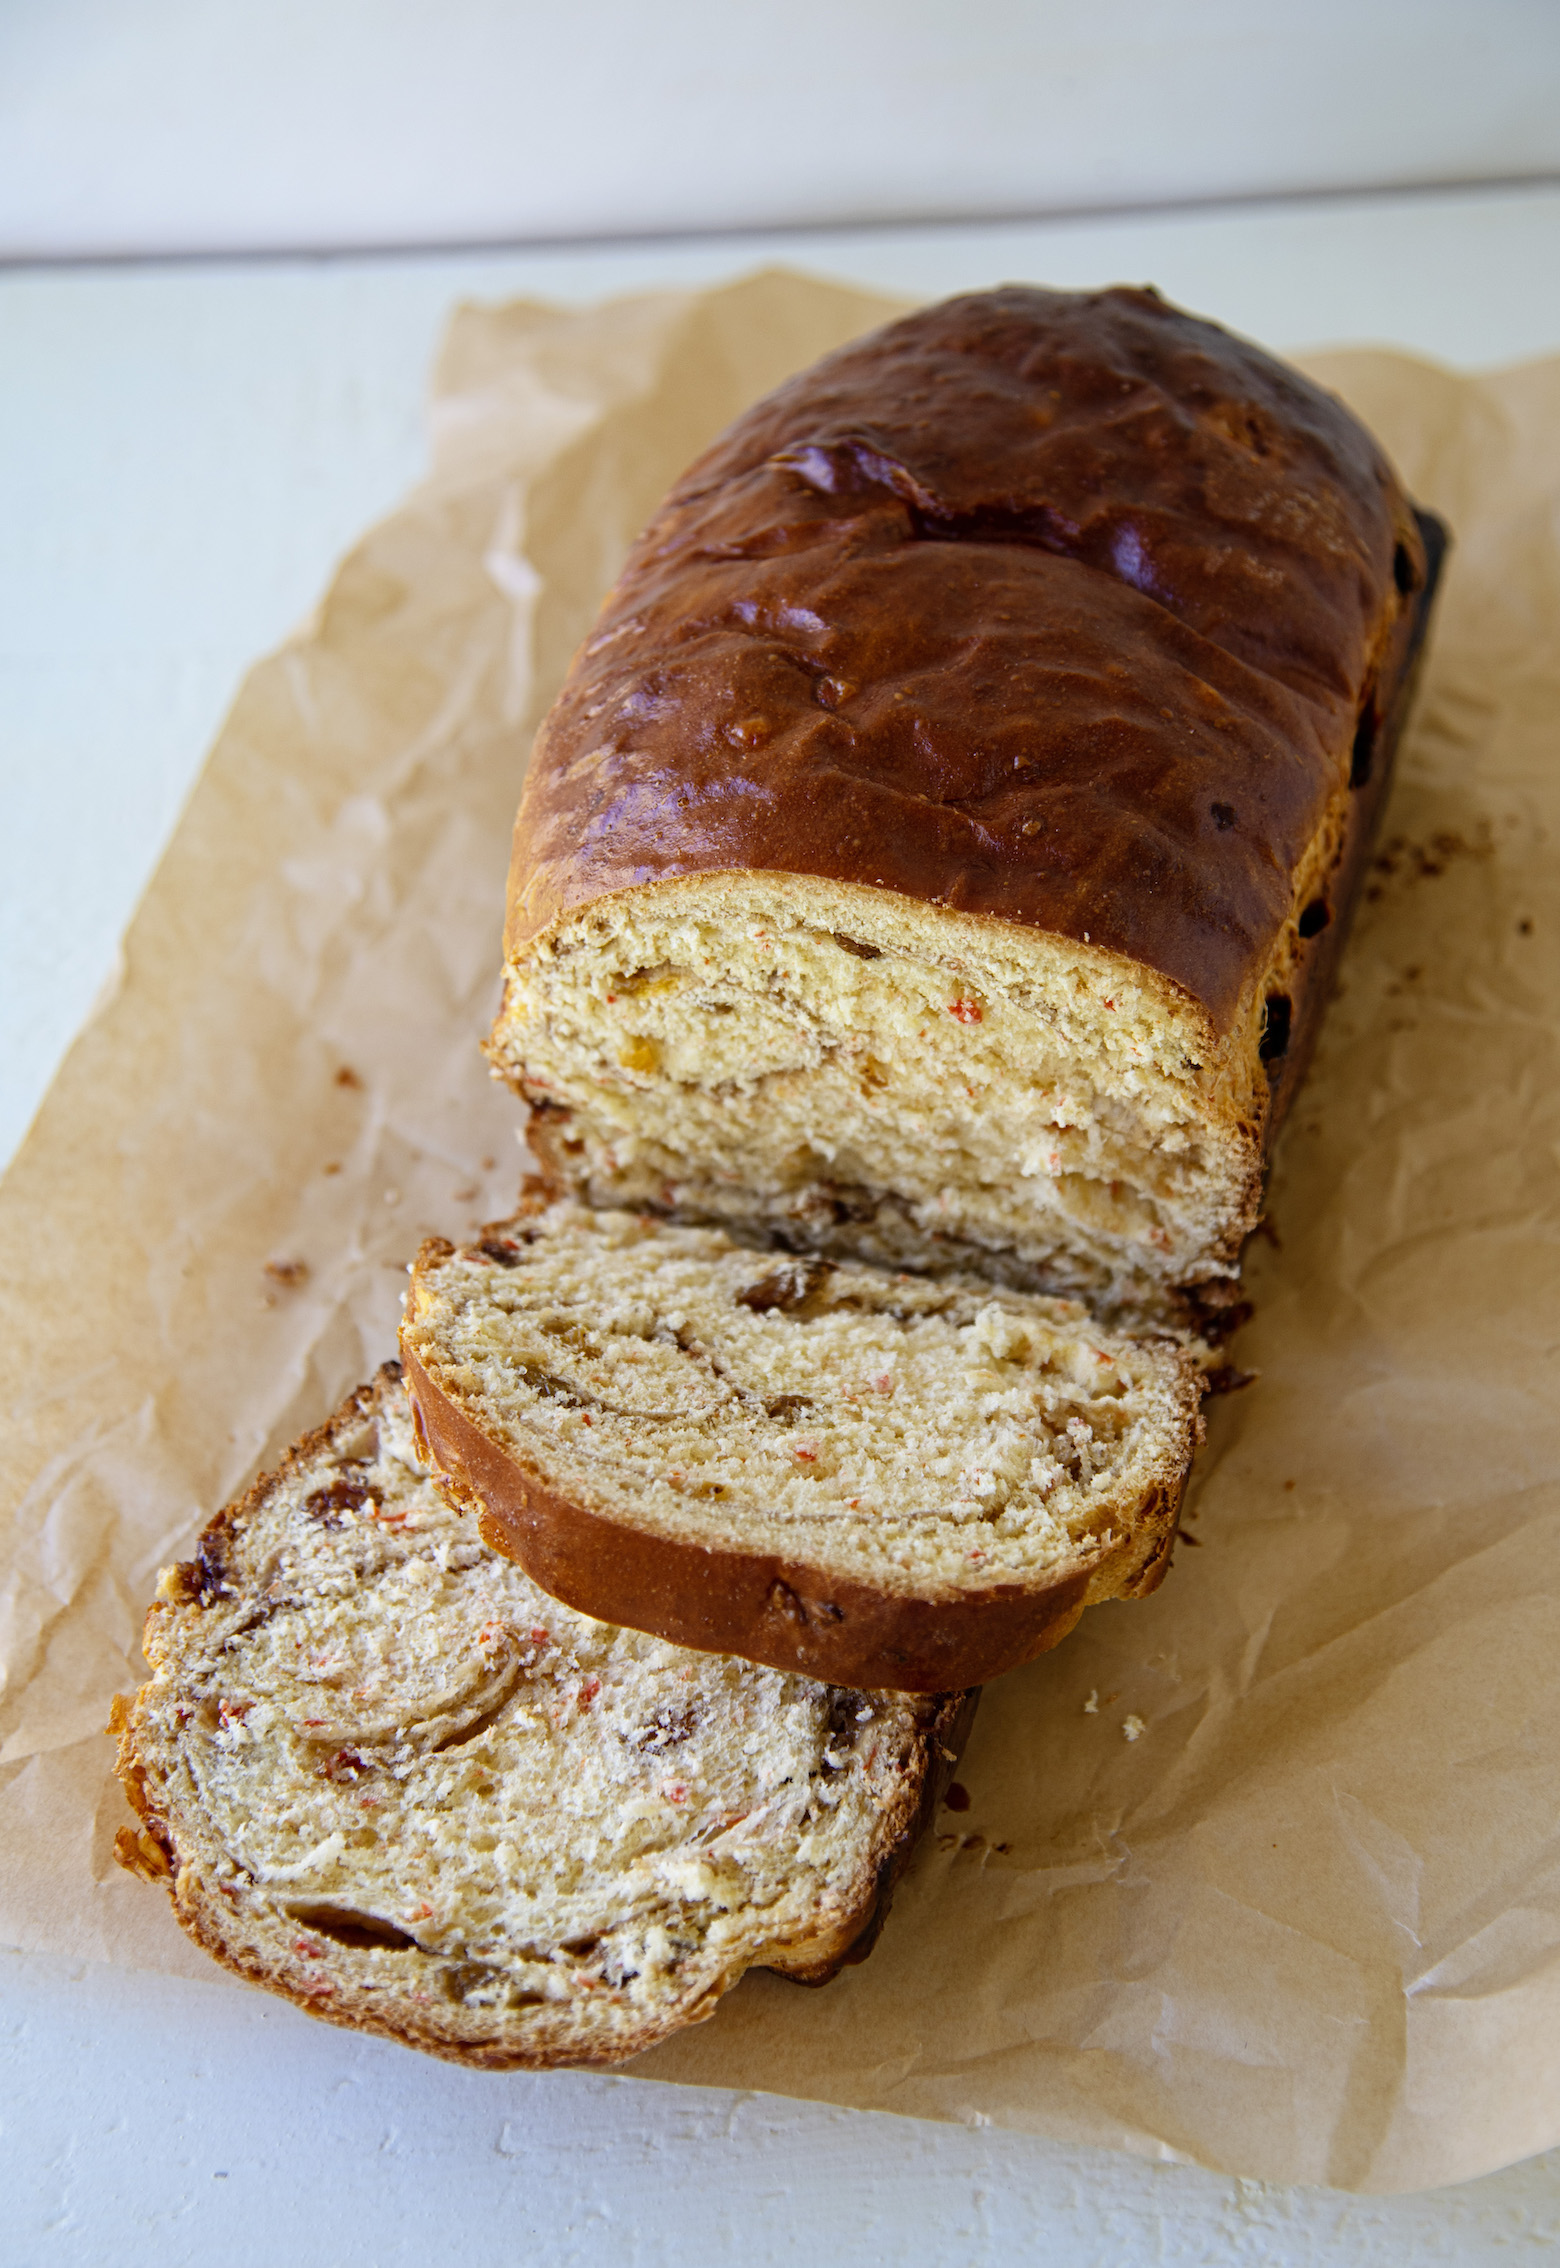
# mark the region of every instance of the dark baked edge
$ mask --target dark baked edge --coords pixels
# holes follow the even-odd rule
[[[939,1695],[936,1715],[917,1732],[921,1765],[921,1790],[918,1803],[878,1864],[872,1889],[858,1924],[852,1917],[851,1934],[840,1950],[809,1967],[768,1965],[789,1981],[814,1987],[830,1982],[844,1967],[860,1964],[873,1951],[888,1916],[892,1897],[953,1778],[975,1720],[982,1691],[978,1686],[965,1692]]]
[[[1369,777],[1362,786],[1352,789],[1339,851],[1323,890],[1330,920],[1314,943],[1303,949],[1286,996],[1290,1003],[1289,1041],[1270,1069],[1270,1098],[1263,1131],[1262,1164],[1267,1171],[1276,1139],[1309,1067],[1392,782],[1399,745],[1415,700],[1427,646],[1430,623],[1451,538],[1445,522],[1415,505],[1412,509],[1427,551],[1426,576],[1416,598],[1412,623],[1391,682],[1374,690],[1379,721],[1374,736]]]

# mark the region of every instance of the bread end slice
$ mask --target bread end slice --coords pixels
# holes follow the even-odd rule
[[[119,1774],[140,1822],[117,1838],[121,1863],[167,1889],[181,1927],[223,1965],[319,2016],[480,2068],[617,2064],[709,2014],[750,1965],[818,1984],[870,1950],[898,1878],[950,1775],[978,1696],[865,1694],[687,1651],[571,1612],[482,1545],[472,1515],[439,1487],[418,1456],[397,1366],[390,1365],[204,1532],[196,1559],[165,1572],[147,1622],[148,1685],[115,1707]]]

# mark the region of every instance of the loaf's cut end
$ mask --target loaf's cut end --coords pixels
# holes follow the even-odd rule
[[[1200,1327],[1229,1304],[1277,1124],[1311,1042],[1385,785],[1433,587],[1439,531],[1412,507],[1380,448],[1341,402],[1257,348],[1138,289],[1068,294],[1012,286],[923,309],[802,372],[743,416],[683,477],[634,548],[538,737],[516,825],[495,1067],[532,1105],[535,1147],[586,1200],[720,1222],[807,1248],[1076,1294],[1121,1322]]]
[[[932,1272],[960,1269],[1077,1298],[1121,1323],[1184,1323],[1197,1316],[1197,1295],[1232,1279],[1260,1206],[1262,1141],[1268,1098],[1258,1003],[1233,1039],[1215,1034],[1195,1002],[1154,971],[1085,942],[951,912],[887,890],[812,877],[730,872],[644,884],[570,911],[510,967],[491,1059],[534,1106],[529,1140],[553,1175],[597,1206],[649,1208],[676,1220],[713,1221],[810,1250]]]
[[[481,1542],[474,1516],[441,1489],[419,1456],[397,1366],[391,1366],[205,1532],[196,1560],[165,1573],[146,1628],[151,1681],[116,1711],[120,1775],[141,1822],[119,1836],[123,1863],[166,1886],[184,1929],[220,1962],[319,2015],[466,2063],[494,2068],[617,2063],[705,2016],[752,1965],[817,1983],[869,1947],[895,1880],[951,1771],[975,1697],[860,1693],[673,1646],[569,1611]]]
[[[738,1241],[725,1231],[560,1202],[494,1228],[465,1249],[435,1240],[419,1256],[401,1339],[407,1375],[429,1456],[482,1506],[483,1533],[555,1595],[585,1611],[692,1645],[847,1684],[933,1691],[979,1683],[1055,1644],[1089,1602],[1150,1589],[1167,1566],[1178,1508],[1200,1427],[1200,1379],[1179,1346],[1130,1340],[1093,1323],[1080,1305],[982,1283],[803,1258]]]

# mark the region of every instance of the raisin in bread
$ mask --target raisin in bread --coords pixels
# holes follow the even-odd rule
[[[554,1595],[583,1610],[685,1643],[848,1684],[932,1691],[979,1683],[1055,1644],[1089,1602],[1151,1590],[1167,1566],[1186,1474],[1201,1427],[1199,1374],[1177,1345],[1135,1342],[1094,1325],[1080,1305],[955,1277],[936,1279],[751,1249],[726,1232],[560,1202],[491,1231],[469,1248],[432,1240],[416,1262],[401,1351],[428,1455],[482,1506],[482,1533]]]
[[[517,822],[495,1066],[534,1107],[533,1146],[590,1203],[658,1209],[900,1266],[965,1269],[1088,1298],[1102,1314],[1196,1325],[1228,1304],[1275,1132],[1312,1040],[1391,765],[1445,533],[1411,506],[1379,447],[1340,402],[1254,347],[1139,290],[1070,294],[1010,286],[925,309],[824,360],[747,412],[685,475],[634,549],[538,738]]]
[[[393,1364],[205,1532],[197,1559],[165,1573],[146,1628],[151,1681],[116,1710],[121,1777],[143,1824],[118,1838],[123,1862],[166,1885],[183,1928],[227,1966],[322,2016],[479,2066],[613,2063],[706,2016],[750,1965],[817,1982],[868,1948],[895,1878],[948,1775],[976,1697],[859,1693],[677,1647],[571,1613],[489,1549],[421,1463]]]

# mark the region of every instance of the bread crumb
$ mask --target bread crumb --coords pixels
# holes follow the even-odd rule
[[[1092,1690],[1083,1704],[1083,1714],[1097,1714],[1099,1709],[1099,1699],[1098,1688]]]
[[[1121,1727],[1124,1738],[1129,1742],[1136,1742],[1146,1730],[1145,1720],[1137,1714],[1131,1714],[1123,1722]]]

